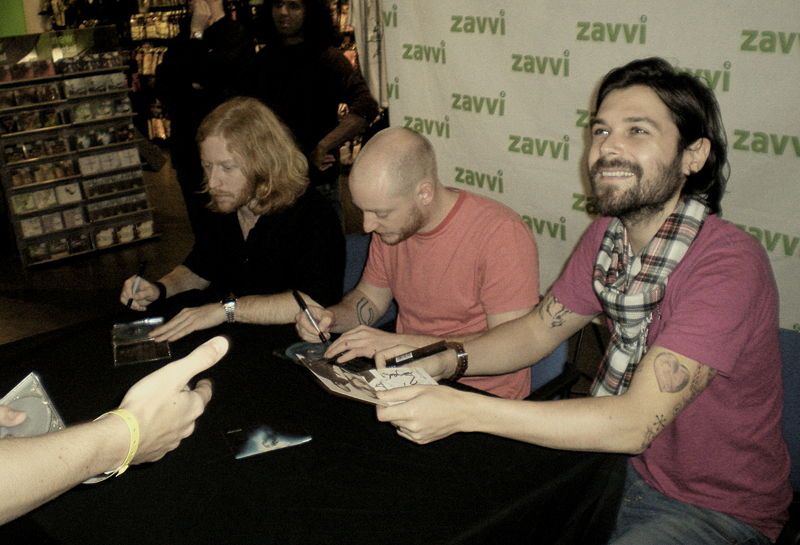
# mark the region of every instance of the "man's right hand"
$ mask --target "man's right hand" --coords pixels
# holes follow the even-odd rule
[[[137,276],[135,275],[127,279],[124,284],[120,296],[120,301],[123,305],[127,305],[129,298],[133,300],[130,308],[139,311],[144,311],[148,305],[157,300],[160,294],[158,288],[153,284],[142,278],[134,295],[133,288]]]
[[[298,334],[305,342],[319,342],[320,340],[318,332],[311,323],[304,312],[300,311],[295,316],[295,326]],[[319,306],[309,304],[308,307],[310,312],[316,321],[323,334],[328,338],[330,337],[330,331],[335,319],[334,313]]]
[[[132,386],[125,396],[120,407],[128,410],[138,419],[140,430],[140,447],[132,463],[150,462],[160,459],[168,452],[176,448],[182,439],[188,436],[193,432],[196,420],[203,412],[212,395],[211,381],[205,379],[198,381],[193,390],[188,386],[193,377],[211,367],[225,355],[229,346],[228,341],[223,337],[215,337],[203,344],[186,357],[171,363],[148,375]]]

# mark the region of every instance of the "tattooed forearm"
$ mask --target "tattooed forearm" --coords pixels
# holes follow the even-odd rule
[[[365,297],[361,297],[355,304],[356,314],[359,324],[365,325],[369,325],[373,323],[375,319],[375,312],[370,300]]]
[[[548,293],[538,306],[538,311],[542,320],[548,323],[551,328],[559,327],[563,325],[571,311],[561,304],[556,297]]]
[[[660,391],[666,393],[682,393],[681,399],[672,407],[672,413],[668,419],[662,414],[654,415],[655,421],[645,428],[642,447],[643,451],[665,427],[696,397],[706,388],[716,374],[715,370],[699,363],[693,374],[674,354],[667,352],[662,352],[655,357],[654,366],[656,381]]]
[[[646,427],[644,439],[641,449],[642,450],[646,449],[655,438],[664,428],[668,422],[662,414],[655,415],[655,421]]]

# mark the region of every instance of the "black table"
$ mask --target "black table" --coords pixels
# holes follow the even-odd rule
[[[292,328],[234,325],[196,333],[172,345],[174,358],[182,357],[207,338],[223,332],[232,340],[228,356],[205,374],[214,380],[215,394],[192,436],[159,462],[130,468],[123,476],[95,485],[81,485],[14,523],[0,528],[0,542],[13,531],[35,532],[48,536],[56,543],[94,544],[249,543],[405,543],[601,543],[612,525],[623,480],[624,456],[566,452],[537,447],[483,434],[459,434],[423,447],[399,438],[392,426],[376,421],[373,406],[328,394],[305,369],[272,353],[296,341]],[[128,387],[160,364],[113,367],[110,334],[112,318],[48,333],[0,347],[0,392],[7,391],[32,369],[38,372],[66,423],[88,420],[117,405]],[[314,437],[310,443],[235,461],[223,434],[228,430],[260,422],[282,431],[304,431]]]

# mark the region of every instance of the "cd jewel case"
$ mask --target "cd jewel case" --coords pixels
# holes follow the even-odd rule
[[[35,372],[31,372],[5,396],[0,401],[0,405],[4,405],[16,410],[26,412],[27,418],[20,424],[13,427],[0,426],[0,438],[11,437],[28,437],[40,435],[63,429],[65,426],[63,421],[43,386],[39,377]]]

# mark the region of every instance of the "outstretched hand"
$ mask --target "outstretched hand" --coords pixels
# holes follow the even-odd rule
[[[131,387],[119,407],[129,410],[138,420],[140,429],[140,446],[132,463],[150,462],[160,459],[168,452],[176,448],[182,439],[188,436],[194,431],[195,421],[203,412],[212,395],[211,381],[205,379],[198,381],[193,390],[189,385],[194,376],[208,369],[220,360],[228,350],[228,341],[223,337],[215,337],[200,346],[185,358],[171,363],[145,377]]]

